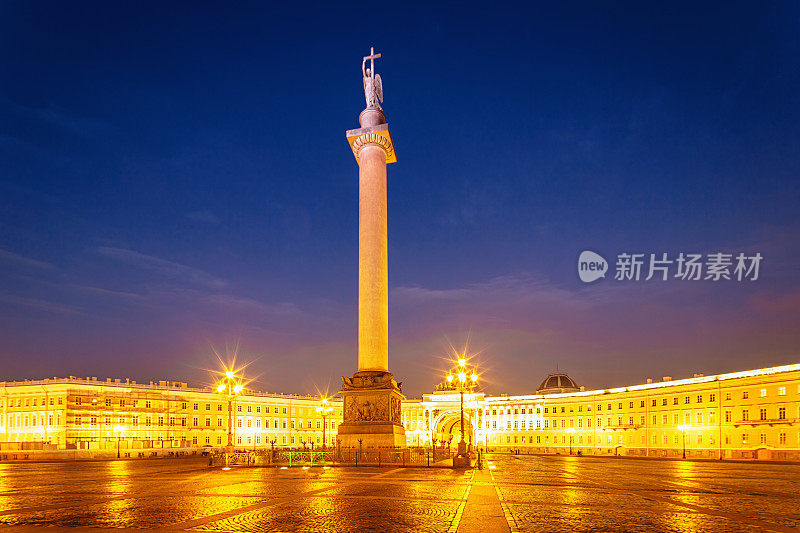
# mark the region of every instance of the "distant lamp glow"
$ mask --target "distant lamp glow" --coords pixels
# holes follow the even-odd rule
[[[323,460],[324,462],[324,453],[326,449],[326,430],[327,424],[326,417],[334,410],[328,403],[328,397],[322,397],[319,404],[316,408],[316,412],[322,416],[322,423],[323,431],[322,438]]]
[[[458,445],[458,457],[464,458],[469,456],[470,450],[465,439],[464,398],[464,393],[472,393],[477,385],[479,377],[475,368],[469,363],[465,352],[458,354],[454,366],[449,370],[445,376],[447,384],[444,388],[456,391],[460,396],[460,439]],[[475,429],[473,426],[472,430],[474,434]],[[469,445],[472,445],[472,438]]]
[[[566,431],[569,435],[569,454],[572,455],[573,453],[573,435],[575,431],[574,427],[570,427],[566,429]]]
[[[677,427],[678,430],[682,432],[683,442],[683,447],[682,458],[685,459],[686,457],[686,432],[689,428],[689,426],[684,424],[682,424]]]
[[[222,379],[214,388],[217,392],[226,396],[228,407],[228,421],[227,428],[228,438],[226,454],[226,466],[229,466],[228,461],[229,455],[233,450],[233,405],[235,397],[243,391],[244,385],[238,381],[243,378],[236,375],[233,369],[225,369]]]
[[[117,457],[119,460],[120,456],[120,449],[122,437],[122,433],[125,429],[125,427],[121,425],[115,425],[114,424],[113,429],[117,434]]]

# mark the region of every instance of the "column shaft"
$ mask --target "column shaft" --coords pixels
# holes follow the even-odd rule
[[[359,158],[359,290],[358,319],[358,370],[388,371],[388,260],[387,237],[387,189],[386,154],[383,148],[377,145],[367,145],[360,149]]]

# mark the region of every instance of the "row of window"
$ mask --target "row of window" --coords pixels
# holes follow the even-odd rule
[[[8,408],[19,407],[23,407],[23,401],[25,407],[36,407],[37,405],[46,406],[53,406],[57,405],[59,406],[63,405],[63,397],[50,397],[49,400],[45,397],[41,398],[41,404],[38,403],[39,398],[35,397],[30,397],[26,398],[12,398],[8,400]],[[0,407],[4,407],[4,402],[0,402]]]
[[[536,435],[524,436],[513,435],[513,444],[529,444],[543,444],[550,445],[550,435]],[[585,442],[582,435],[569,439],[567,435],[554,435],[552,439],[552,445],[565,445],[574,443],[581,445]],[[706,442],[702,433],[694,436],[686,436],[686,446],[703,446]],[[625,443],[624,435],[620,434],[616,436],[609,434],[605,438],[606,444],[621,444]],[[490,443],[512,443],[512,435],[495,435],[490,438]],[[760,433],[759,438],[759,444],[764,445],[773,444],[766,433]],[[778,445],[787,445],[787,432],[781,432],[778,436]],[[674,434],[671,440],[673,446],[682,445],[682,435]],[[741,439],[742,445],[751,444],[749,433],[741,433]],[[670,445],[669,435],[662,435],[661,444]],[[716,446],[716,439],[713,435],[708,438],[707,444]],[[603,445],[603,436],[599,435],[595,441],[595,445]],[[656,435],[651,435],[651,445],[658,445],[658,439]],[[587,435],[586,444],[592,445],[592,435]],[[730,435],[726,435],[724,439],[725,444],[731,444]],[[635,440],[633,436],[629,436],[628,444],[635,445]],[[643,435],[640,440],[640,444],[646,444],[646,439]]]
[[[47,398],[32,397],[8,399],[8,408],[19,407],[56,406],[63,406],[64,398],[59,396]],[[142,400],[120,398],[115,400],[109,397],[102,402],[106,407],[139,407]],[[98,405],[101,401],[97,398],[85,398],[78,396],[73,399],[76,406],[89,405]],[[262,405],[236,405],[237,412],[262,413]],[[267,414],[274,413],[288,414],[288,406],[263,406],[263,412]],[[312,415],[316,412],[314,408],[307,408],[291,407],[292,415],[298,411],[303,414],[308,414]],[[212,411],[212,403],[192,403],[193,410],[201,410],[201,404],[206,411]],[[143,400],[145,408],[152,408],[155,400]],[[187,410],[190,402],[180,402],[182,410]],[[216,404],[216,411],[224,411],[224,404]],[[163,407],[163,401],[158,400],[159,407]],[[0,402],[0,407],[4,407],[5,402]]]
[[[38,417],[34,414],[29,416],[27,415],[22,416],[18,415],[14,416],[10,415],[8,417],[8,428],[22,427],[51,426],[61,426],[61,415],[57,414],[56,416],[50,415],[46,418],[43,414]],[[48,424],[44,424],[46,420]]]
[[[683,412],[683,417],[678,413],[672,413],[671,417],[667,413],[651,415],[651,426],[661,425],[698,424],[706,423],[710,425],[716,424],[716,413],[712,410],[705,415],[702,411],[697,411],[693,417],[691,412]],[[525,430],[527,425],[529,429],[533,429],[535,424],[536,429],[554,427],[558,427],[559,421],[562,428],[567,428],[567,418],[556,419],[532,420],[506,420],[505,429]],[[770,418],[770,408],[759,408],[759,421],[778,420],[787,420],[787,408],[782,406],[773,411],[778,418]],[[625,419],[621,416],[617,416],[615,426],[613,417],[606,417],[606,427],[625,427]],[[584,418],[570,418],[569,427],[583,428]],[[486,429],[498,429],[498,420],[486,421],[485,425]],[[730,424],[733,420],[732,411],[726,410],[724,414],[724,421]],[[627,426],[632,427],[638,426],[634,416],[628,416],[627,421]],[[750,420],[748,409],[743,409],[741,420],[746,422]],[[646,423],[646,417],[641,414],[638,418],[638,425],[643,427]],[[603,427],[603,417],[596,417],[596,427]],[[592,427],[592,418],[587,417],[585,420],[587,429]],[[800,418],[800,406],[797,413]],[[503,429],[502,420],[499,427]]]
[[[770,420],[768,408],[759,408],[759,420],[763,421]],[[777,407],[777,420],[786,420],[786,407]],[[749,413],[749,409],[743,409],[741,421],[750,421]],[[726,422],[731,422],[731,412],[726,410]]]
[[[287,419],[272,419],[272,426],[269,419],[264,417],[263,422],[264,429],[313,429],[315,421],[317,430],[322,428],[322,420],[313,420],[290,419],[288,428],[287,427]],[[140,421],[146,426],[154,425],[176,427],[174,426],[187,427],[187,418],[180,418],[159,416],[155,418],[146,415],[142,421],[139,416],[130,417],[130,425],[135,426],[140,425]],[[74,425],[79,426],[83,424],[97,425],[99,419],[107,425],[114,424],[113,417],[109,416],[105,417],[75,415],[74,420]],[[237,418],[236,427],[253,427],[254,420],[250,418],[245,420]],[[326,420],[325,429],[336,429],[336,420]],[[125,426],[129,420],[125,417],[118,417],[115,423]],[[193,427],[201,427],[199,417],[194,417],[192,421]],[[212,427],[212,419],[207,416],[204,421],[204,427]],[[223,417],[217,417],[216,426],[221,427],[225,426]],[[262,418],[255,418],[255,428],[262,428]]]
[[[492,408],[491,415],[534,414],[534,408],[517,407],[499,408]],[[717,393],[709,393],[708,396],[701,394],[683,396],[683,404],[691,404],[694,397],[696,403],[704,403],[705,399],[711,404],[717,401]],[[544,406],[544,414],[565,413],[568,406],[571,413],[576,408],[579,413],[583,411],[583,404],[566,406]],[[617,409],[623,409],[624,402],[596,403],[596,411],[602,411],[604,406],[606,410],[612,410],[615,403],[617,404]],[[664,406],[669,405],[669,398],[651,399],[651,407]],[[777,396],[786,396],[787,386],[779,386],[777,390]],[[760,388],[759,397],[763,398],[768,396],[768,388]],[[749,399],[751,391],[741,391],[741,399]],[[680,405],[680,396],[672,396],[672,405]],[[732,392],[725,392],[724,398],[727,402],[732,400]],[[639,408],[645,408],[647,400],[639,400]],[[632,409],[635,405],[635,401],[628,401],[628,408]],[[541,414],[542,407],[535,407],[535,414]],[[586,410],[591,412],[593,404],[586,404]],[[798,393],[800,393],[800,385],[798,385]]]

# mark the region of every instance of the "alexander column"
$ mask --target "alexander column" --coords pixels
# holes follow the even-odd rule
[[[342,395],[344,400],[343,421],[337,430],[342,445],[367,448],[374,447],[405,446],[405,435],[400,416],[402,398],[401,383],[396,382],[388,369],[388,267],[387,244],[387,164],[396,162],[396,155],[386,119],[380,104],[383,100],[381,77],[374,72],[374,61],[382,56],[371,49],[370,55],[362,59],[362,77],[367,107],[358,116],[361,128],[347,131],[346,135],[359,167],[359,284],[358,323],[358,370],[351,378],[343,377]]]

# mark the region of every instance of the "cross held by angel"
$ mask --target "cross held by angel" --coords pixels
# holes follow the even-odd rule
[[[374,47],[371,47],[369,56],[363,57],[362,64],[362,76],[366,102],[367,108],[373,108],[382,109],[380,103],[383,103],[383,96],[382,83],[380,75],[375,73],[374,60],[381,57],[380,53],[374,54]],[[366,68],[366,63],[368,59],[370,62],[370,68]]]

